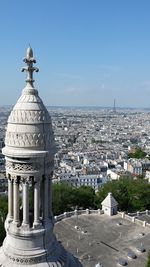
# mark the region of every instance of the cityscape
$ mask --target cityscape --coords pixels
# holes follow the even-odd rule
[[[116,180],[125,175],[131,175],[136,177],[136,175],[143,175],[146,179],[150,179],[150,127],[149,123],[150,119],[150,112],[147,110],[134,110],[130,109],[114,111],[114,109],[94,108],[88,108],[47,107],[52,119],[57,154],[55,154],[55,168],[53,178],[53,182],[67,182],[76,187],[79,187],[83,185],[92,186],[95,191],[98,191],[99,186],[111,180]],[[11,107],[1,108],[1,115],[0,144],[2,149],[4,143],[4,139],[7,119],[10,112]],[[146,157],[143,159],[134,159],[128,157],[128,154],[134,151],[138,147],[146,153]],[[1,152],[0,165],[1,173],[5,173],[4,158]]]
[[[134,179],[141,177],[149,182],[150,176],[150,128],[149,124],[150,118],[150,114],[149,110],[127,109],[108,108],[56,107],[47,107],[49,113],[51,117],[55,141],[55,148],[56,152],[54,160],[55,164],[52,180],[52,184],[59,184],[66,183],[74,188],[79,188],[83,186],[92,187],[96,194],[105,183],[118,180],[122,177],[130,177]],[[119,243],[123,251],[127,249],[124,246],[124,239],[115,239],[118,237],[112,235],[110,231],[114,228],[114,234],[117,230],[116,225],[124,225],[124,217],[128,220],[120,233],[121,237],[125,233],[131,235],[137,235],[137,239],[143,239],[146,247],[149,243],[148,238],[149,229],[145,228],[142,231],[143,225],[149,225],[149,218],[148,211],[139,212],[126,215],[118,211],[118,215],[116,215],[111,219],[105,217],[100,220],[101,226],[95,225],[95,219],[91,216],[84,221],[84,216],[80,210],[77,216],[69,218],[75,213],[69,212],[64,215],[55,216],[56,224],[55,228],[56,236],[69,251],[78,257],[84,266],[90,267],[97,262],[97,266],[112,266],[112,261],[117,263],[116,259],[116,255],[112,253],[110,261],[107,257],[107,250],[99,255],[97,244],[99,244],[98,231],[99,227],[103,228],[103,220],[107,221],[108,226],[107,231],[103,229],[104,235],[103,240],[109,240],[108,233],[114,240],[113,245],[116,251]],[[5,143],[5,135],[8,117],[12,107],[1,107],[1,130],[0,132],[1,150]],[[5,179],[5,163],[4,156],[1,152],[0,157],[0,167],[1,171],[0,184],[0,196],[7,196],[7,179]],[[133,158],[129,156],[137,150],[138,148],[145,153],[143,158]],[[127,234],[127,242],[129,247],[137,246],[141,244],[138,250],[145,249],[144,245],[135,239],[136,244],[132,244]],[[72,225],[78,225],[78,235],[73,236]],[[121,266],[127,265],[127,261],[120,257],[118,263]],[[86,211],[87,214],[99,212],[103,215],[102,210],[96,211]],[[70,231],[71,240],[65,236],[66,231]],[[131,254],[129,258],[135,257],[133,250],[127,252]],[[138,261],[140,267],[143,263],[143,257]],[[69,215],[67,223],[62,219]],[[111,241],[108,241],[103,245],[106,246]],[[134,266],[134,262],[130,262],[130,266]],[[92,232],[92,237],[86,234]],[[137,225],[133,224],[137,219]],[[72,238],[75,240],[72,244]],[[68,222],[70,226],[68,230]],[[84,245],[84,253],[82,252]]]
[[[150,37],[149,33],[150,23],[150,0],[131,0],[122,1],[118,0],[42,0],[10,1],[6,0],[1,2],[0,30],[1,34],[0,55],[1,60],[0,135],[0,267],[117,267],[122,266],[135,267],[150,267],[150,100]]]

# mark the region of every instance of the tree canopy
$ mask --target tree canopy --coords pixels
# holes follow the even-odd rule
[[[90,187],[86,186],[81,186],[80,188],[76,188],[72,187],[66,183],[61,183],[57,184],[53,184],[52,191],[53,189],[53,199],[52,203],[53,209],[53,213],[56,215],[60,214],[66,211],[70,211],[75,209],[76,208],[80,208],[84,209],[89,208],[94,208],[95,206],[95,194],[94,190]]]
[[[148,184],[147,180],[141,179],[136,179],[136,180],[131,177],[123,177],[119,179],[121,180],[111,181],[102,186],[99,190],[99,191],[96,195],[96,202],[97,208],[106,196],[107,196],[108,192],[112,192],[112,193],[114,197],[117,201],[119,205],[120,206],[118,206],[121,211],[126,211],[130,212],[146,210],[146,209],[150,209],[150,184]]]
[[[82,186],[79,188],[74,188],[65,183],[61,184],[53,184],[53,213],[56,215],[60,214],[66,211],[74,210],[76,207],[80,209],[84,209],[89,208],[95,209],[101,208],[101,203],[105,198],[110,191],[113,195],[117,201],[119,205],[118,206],[119,210],[123,211],[132,212],[145,210],[150,208],[150,185],[147,181],[142,178],[135,179],[131,177],[123,177],[118,180],[108,182],[100,187],[99,191],[96,194],[91,187],[86,186]]]
[[[145,267],[150,267],[150,251],[148,254],[148,259]]]
[[[134,158],[141,159],[146,157],[146,152],[144,152],[141,148],[137,148],[135,152],[133,153],[128,153],[128,157],[130,158]]]
[[[1,196],[0,197],[0,247],[2,244],[4,237],[5,239],[6,232],[5,234],[4,224],[5,218],[6,220],[7,211],[8,207],[7,209],[7,197]]]

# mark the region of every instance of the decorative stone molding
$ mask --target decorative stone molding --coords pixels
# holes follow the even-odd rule
[[[8,145],[19,147],[28,147],[39,146],[43,146],[44,144],[44,135],[41,133],[35,134],[37,133],[25,133],[9,132],[7,131],[6,135],[5,144]]]
[[[53,137],[49,131],[46,133],[40,133],[42,132],[36,133],[23,133],[11,132],[7,131],[6,133],[5,144],[9,146],[22,147],[39,147],[44,146],[49,147],[54,141]]]
[[[28,264],[36,264],[40,262],[46,258],[45,254],[44,256],[42,256],[31,258],[16,257],[6,254],[8,253],[5,253],[5,255],[10,261],[14,262],[12,263]]]
[[[15,163],[7,161],[6,162],[6,167],[7,171],[20,171],[24,172],[33,171],[39,171],[42,166],[40,163]]]
[[[9,258],[10,261],[12,261],[12,263],[24,264],[28,265],[32,264],[36,264],[40,263],[44,261],[47,262],[47,259],[51,261],[49,261],[49,266],[51,267],[55,266],[57,267],[64,266],[67,259],[67,254],[65,250],[64,250],[62,246],[60,249],[61,251],[60,255],[53,251],[54,252],[50,252],[41,256],[33,257],[17,257],[9,255],[5,250],[4,252],[5,256]],[[52,257],[54,257],[57,259],[53,261],[52,258]]]
[[[15,183],[20,183],[20,176],[15,175],[11,175],[11,180]]]
[[[51,120],[48,112],[46,111],[48,110],[21,110],[14,109],[11,113],[8,120],[9,123],[39,123],[43,123],[43,121],[51,124]],[[31,99],[31,96],[30,97]]]
[[[25,176],[21,176],[20,182],[24,183],[22,184],[27,184],[32,185],[32,178],[30,177]]]

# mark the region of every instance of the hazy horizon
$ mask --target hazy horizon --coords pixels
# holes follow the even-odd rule
[[[88,108],[91,109],[108,109],[112,110],[115,108],[112,106],[98,106],[98,105],[93,106],[81,105],[83,106],[79,105],[80,106],[76,105],[69,105],[71,106],[67,105],[46,105],[47,108],[66,108],[70,109],[71,108],[76,108],[74,109],[78,108],[85,109],[83,108],[88,109]],[[127,109],[131,109],[135,110],[133,109],[140,110],[150,110],[150,107],[135,107],[125,106],[119,107],[121,106],[116,106],[116,110],[119,109],[117,110]],[[9,104],[2,104],[4,105],[0,105],[0,108],[10,108],[8,107],[12,108],[15,104],[14,105],[12,104],[13,105]]]

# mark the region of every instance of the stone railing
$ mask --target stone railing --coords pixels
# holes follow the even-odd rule
[[[129,213],[127,214],[124,212],[118,212],[118,213],[121,217],[130,221],[131,222],[135,223],[144,227],[146,226],[150,227],[150,224],[144,220],[144,221],[139,219],[140,216],[145,215],[149,215],[150,213],[150,211],[147,210],[145,211],[133,213]]]
[[[141,219],[137,218],[143,215],[150,215],[150,211],[147,210],[145,211],[133,213],[129,213],[127,214],[124,212],[119,212],[118,210],[117,214],[119,214],[123,219],[127,219],[129,221],[133,223],[135,223],[144,227],[150,227],[150,224],[148,222],[140,220]],[[64,212],[64,213],[57,216],[54,216],[55,223],[67,218],[80,215],[82,214],[86,214],[87,215],[92,214],[99,215],[104,214],[104,211],[99,209],[97,210],[93,210],[88,209],[84,210],[76,210],[68,212]]]
[[[55,216],[54,217],[55,223],[62,220],[73,216],[77,216],[83,214],[88,214],[86,215],[91,214],[95,214],[99,215],[104,214],[104,211],[99,209],[97,210],[93,210],[88,209],[84,210],[76,210],[68,212],[63,212],[65,213]]]
[[[150,215],[150,211],[148,210],[144,210],[146,211],[138,211],[134,213],[128,213],[129,216],[136,216],[134,217],[138,216],[138,217],[142,215]]]

